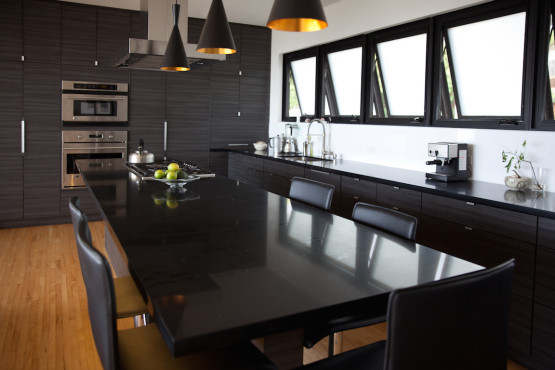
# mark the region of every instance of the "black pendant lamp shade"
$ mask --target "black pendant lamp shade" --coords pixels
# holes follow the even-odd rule
[[[308,32],[317,31],[325,28],[328,26],[322,5],[320,0],[275,0],[267,24],[270,29],[285,31]]]
[[[227,18],[222,0],[213,0],[204,26],[197,47],[197,51],[199,52],[211,54],[232,54],[236,52],[236,48],[229,24]]]
[[[160,69],[170,71],[188,71],[190,68],[185,51],[184,46],[178,26],[177,27],[180,7],[178,4],[172,4],[174,26],[173,27],[167,46],[163,59],[160,66]]]

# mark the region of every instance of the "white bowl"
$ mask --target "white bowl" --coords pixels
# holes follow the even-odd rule
[[[267,149],[267,144],[263,142],[256,142],[258,143],[253,143],[254,146],[257,151],[263,151]]]
[[[505,184],[509,189],[514,190],[519,190],[524,189],[527,185],[527,181],[528,179],[524,177],[519,177],[515,175],[511,175],[513,176],[506,176],[504,180]]]

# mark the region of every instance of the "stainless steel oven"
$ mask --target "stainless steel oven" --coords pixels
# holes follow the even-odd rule
[[[80,188],[85,186],[84,182],[76,166],[75,161],[81,159],[104,159],[127,158],[127,139],[128,135],[127,131],[74,131],[64,130],[62,133],[62,189]],[[104,165],[110,161],[102,161],[97,165]]]
[[[62,122],[65,127],[101,124],[104,126],[109,125],[123,126],[127,124],[128,118],[128,84],[124,83],[107,83],[76,81],[62,81]]]

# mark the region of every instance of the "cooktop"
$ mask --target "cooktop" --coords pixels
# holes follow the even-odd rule
[[[189,175],[195,175],[201,177],[213,177],[216,175],[209,170],[198,166],[194,164],[189,162],[185,162],[177,160],[156,160],[152,163],[126,163],[126,166],[136,174],[140,176],[144,179],[152,178],[156,170],[161,169],[166,170],[169,163],[177,163],[182,170]]]

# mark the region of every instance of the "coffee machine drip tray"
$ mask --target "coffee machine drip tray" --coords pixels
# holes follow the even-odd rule
[[[429,179],[443,182],[447,182],[464,181],[468,180],[468,177],[462,177],[454,175],[449,174],[433,173],[426,173],[426,179]]]

